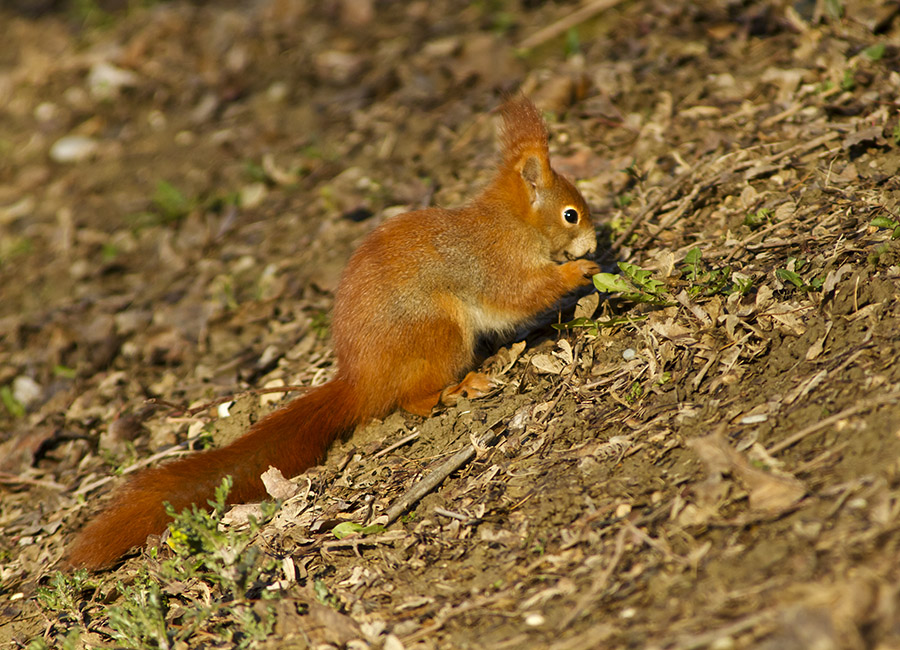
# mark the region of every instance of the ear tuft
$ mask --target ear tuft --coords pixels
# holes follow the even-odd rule
[[[525,156],[537,156],[542,158],[544,162],[549,163],[548,133],[540,112],[529,99],[522,94],[507,100],[499,109],[502,119],[502,124],[500,130],[501,154],[505,164],[512,166],[526,165]]]

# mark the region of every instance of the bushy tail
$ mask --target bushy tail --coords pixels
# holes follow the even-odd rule
[[[70,566],[97,569],[109,567],[132,547],[143,545],[148,535],[162,533],[170,520],[162,504],[168,500],[177,512],[193,504],[205,505],[226,475],[232,475],[233,486],[228,498],[230,504],[262,499],[266,494],[260,476],[270,465],[280,469],[285,476],[292,477],[318,462],[335,437],[356,425],[361,418],[351,386],[343,379],[337,378],[304,395],[258,422],[242,437],[225,447],[198,453],[164,465],[139,472],[114,497],[112,503],[83,529],[70,546],[66,560]]]

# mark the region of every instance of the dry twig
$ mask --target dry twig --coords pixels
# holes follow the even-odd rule
[[[519,47],[523,49],[532,49],[566,32],[576,26],[592,18],[596,15],[619,4],[623,0],[595,0],[548,26],[527,37],[520,42]]]
[[[768,454],[774,455],[795,444],[801,440],[848,417],[873,408],[900,400],[900,392],[892,392],[860,402],[840,412],[813,424],[801,430],[766,449]]]
[[[380,523],[386,526],[394,522],[413,505],[437,487],[451,474],[462,467],[476,455],[476,446],[483,447],[492,444],[499,434],[505,428],[491,427],[479,438],[475,444],[470,444],[454,454],[444,462],[436,469],[414,485],[388,508],[383,515],[376,519],[376,523]]]

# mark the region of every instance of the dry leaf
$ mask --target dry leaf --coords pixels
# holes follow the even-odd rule
[[[768,513],[779,513],[789,509],[802,499],[806,493],[806,486],[796,478],[772,474],[749,466],[738,475],[747,486],[749,490],[749,504],[751,509]]]
[[[497,356],[502,356],[503,364],[501,370],[496,374],[506,374],[516,362],[526,347],[526,341],[521,341],[512,344],[507,348],[501,349]]]
[[[267,492],[272,498],[284,500],[291,498],[300,492],[300,488],[295,484],[284,477],[280,470],[271,466],[260,477],[263,482]]]
[[[554,355],[542,354],[537,354],[531,358],[531,363],[539,372],[547,374],[559,374],[565,369],[566,365],[561,359]]]
[[[878,125],[860,129],[857,131],[848,135],[843,139],[841,144],[844,149],[848,149],[864,142],[882,143],[884,139],[883,136],[883,125]]]
[[[698,455],[710,474],[731,474],[747,487],[749,494],[749,502],[751,509],[768,513],[780,513],[795,505],[806,493],[806,487],[802,482],[787,474],[776,474],[753,467],[743,454],[734,450],[722,436],[718,433],[687,441],[688,446]]]
[[[592,318],[599,305],[600,297],[598,292],[592,292],[578,300],[574,313],[574,318]]]
[[[872,303],[861,308],[852,314],[846,317],[849,322],[853,322],[867,317],[873,314],[882,307],[882,303],[876,302],[877,303]]]
[[[806,331],[806,327],[799,315],[797,308],[787,303],[781,303],[771,307],[766,314],[760,314],[760,317],[766,317],[771,318],[776,328],[783,333],[789,334],[795,336],[800,336]]]
[[[755,303],[756,303],[756,309],[759,313],[763,311],[774,301],[773,299],[774,293],[770,286],[765,284],[760,286],[757,292]]]
[[[656,333],[672,341],[681,345],[691,345],[696,343],[696,339],[692,336],[693,330],[678,324],[674,322],[674,319],[670,319],[664,323],[658,322],[654,323],[650,326]]]
[[[673,272],[675,264],[675,255],[670,249],[658,249],[655,253],[651,255],[647,262],[643,266],[643,268],[656,271],[656,275],[663,279],[669,278]]]
[[[814,342],[808,349],[805,356],[806,360],[809,361],[813,360],[819,357],[824,350],[824,343],[833,326],[833,321],[827,321],[824,334]]]
[[[558,340],[558,350],[553,353],[562,360],[567,365],[571,365],[574,361],[574,354],[570,343],[565,339]]]
[[[731,342],[736,342],[736,329],[742,322],[739,317],[733,314],[727,314],[724,320],[725,330],[728,337]]]
[[[250,503],[248,504],[238,504],[232,507],[223,515],[222,520],[223,523],[230,526],[236,526],[243,525],[249,522],[251,517],[257,520],[261,520],[264,514],[259,503]]]
[[[309,599],[302,600],[284,599],[278,601],[275,633],[282,637],[288,636],[306,640],[309,645],[304,644],[297,647],[318,647],[324,643],[339,647],[345,647],[350,642],[363,636],[358,624],[352,618],[316,601],[311,593]]]
[[[788,405],[793,403],[799,398],[804,397],[823,381],[827,375],[827,370],[823,369],[818,373],[802,382],[798,387],[788,393],[784,399],[784,403]]]
[[[851,271],[853,267],[849,264],[844,264],[838,269],[829,271],[826,275],[826,278],[822,286],[822,292],[824,296],[832,292],[844,274]]]
[[[696,303],[692,302],[686,290],[682,290],[676,297],[676,300],[691,312],[704,326],[708,326],[712,324],[709,314],[698,305]]]

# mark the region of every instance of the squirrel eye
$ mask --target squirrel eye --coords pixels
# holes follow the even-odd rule
[[[579,214],[576,209],[571,207],[566,207],[563,212],[563,217],[568,223],[572,224],[576,224],[579,219]]]

